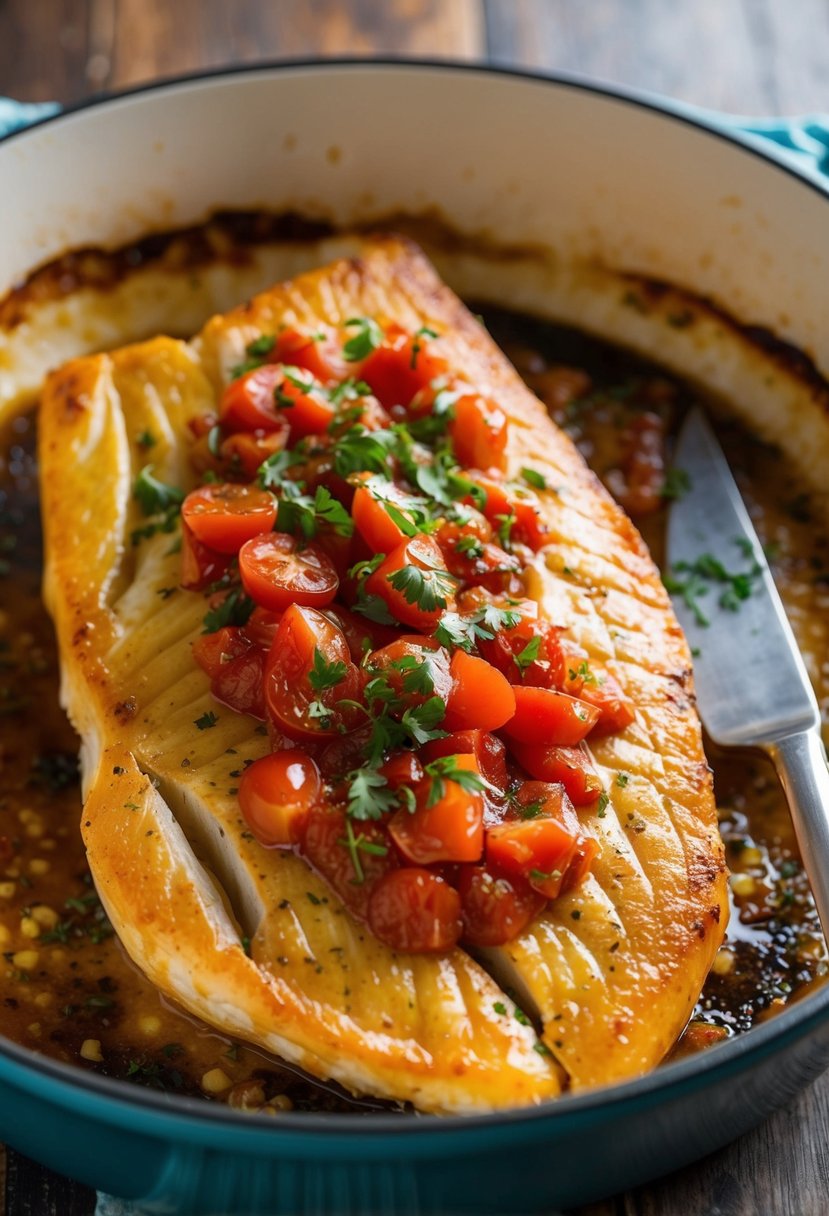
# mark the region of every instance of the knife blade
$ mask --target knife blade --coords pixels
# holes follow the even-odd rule
[[[702,410],[690,410],[679,434],[674,460],[688,476],[688,491],[671,505],[667,531],[665,582],[694,656],[694,675],[700,716],[710,739],[723,746],[761,749],[769,755],[783,784],[801,853],[825,936],[829,937],[829,770],[820,733],[820,712],[809,678],[759,541],[724,454]]]

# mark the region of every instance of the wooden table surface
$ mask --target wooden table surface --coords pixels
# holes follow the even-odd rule
[[[72,101],[163,76],[239,63],[303,56],[394,54],[450,57],[557,70],[665,93],[700,105],[742,114],[779,115],[829,110],[829,0],[316,0],[0,0],[0,93],[24,99]],[[797,1101],[732,1146],[671,1177],[580,1211],[579,1216],[825,1216],[829,1209],[829,1073]],[[95,1203],[91,1191],[0,1148],[0,1216],[91,1216]]]

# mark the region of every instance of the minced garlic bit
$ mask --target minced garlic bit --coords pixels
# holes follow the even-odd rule
[[[746,873],[736,873],[731,875],[730,880],[731,889],[735,895],[742,897],[748,897],[754,894],[756,889],[756,883],[754,878],[750,875]]]
[[[23,916],[20,922],[20,931],[23,936],[31,939],[35,939],[40,935],[41,927],[35,919],[31,916]]]
[[[79,1054],[84,1059],[91,1062],[103,1062],[103,1057],[100,1040],[94,1039],[87,1039],[82,1043]]]
[[[155,1015],[145,1015],[140,1018],[138,1024],[142,1033],[148,1036],[152,1036],[156,1035],[160,1032],[162,1025],[161,1019]]]
[[[0,898],[6,899],[10,899],[14,897],[16,888],[16,884],[12,881],[4,881],[0,883]]]
[[[48,873],[51,867],[50,862],[44,858],[33,858],[28,865],[29,873],[35,876],[42,876]]]
[[[15,952],[12,956],[12,961],[15,967],[24,971],[29,971],[38,965],[39,957],[39,952],[34,950],[23,950]]]
[[[31,911],[31,916],[42,928],[53,929],[56,925],[60,918],[57,912],[48,905],[43,904],[34,906]]]
[[[714,958],[711,969],[713,973],[719,976],[724,976],[731,973],[734,969],[735,959],[733,952],[726,947],[720,949]]]
[[[220,1068],[213,1068],[204,1074],[201,1080],[201,1088],[206,1093],[216,1095],[221,1094],[231,1087],[232,1081],[230,1077]]]

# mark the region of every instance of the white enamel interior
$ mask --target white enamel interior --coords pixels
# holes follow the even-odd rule
[[[536,244],[558,259],[587,259],[665,279],[718,301],[740,320],[768,326],[811,354],[825,373],[829,366],[829,200],[817,188],[748,150],[663,112],[570,85],[470,70],[410,65],[322,65],[282,67],[174,84],[80,111],[0,145],[0,199],[4,218],[0,241],[0,293],[67,247],[116,246],[148,232],[199,221],[216,207],[287,207],[345,224],[393,213],[439,211],[456,229],[507,244]]]

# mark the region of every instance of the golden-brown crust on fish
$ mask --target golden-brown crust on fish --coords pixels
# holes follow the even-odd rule
[[[612,671],[637,703],[637,721],[623,733],[600,740],[592,750],[607,780],[608,805],[581,815],[602,845],[590,878],[556,902],[516,941],[487,955],[486,966],[541,1014],[546,1044],[575,1088],[636,1074],[656,1064],[683,1028],[724,931],[727,906],[722,852],[689,676],[690,657],[655,569],[639,536],[476,321],[409,242],[386,238],[366,242],[364,255],[300,277],[209,323],[191,345],[164,339],[71,363],[48,380],[42,411],[42,473],[47,545],[46,593],[57,624],[68,708],[84,739],[85,841],[100,894],[129,952],[159,986],[210,1022],[354,1088],[410,1101],[426,1110],[472,1110],[534,1102],[559,1093],[562,1073],[536,1046],[532,1029],[498,1013],[504,993],[482,968],[459,949],[444,957],[395,956],[349,916],[299,856],[263,849],[244,832],[230,774],[268,749],[254,722],[215,705],[189,651],[204,614],[201,598],[176,590],[178,559],[164,533],[133,547],[129,535],[140,523],[130,492],[135,473],[148,460],[137,439],[148,427],[157,439],[150,453],[157,476],[188,489],[187,420],[211,410],[250,340],[281,325],[341,324],[356,312],[414,330],[425,324],[440,330],[448,363],[498,403],[510,419],[509,473],[531,463],[553,488],[539,494],[553,542],[539,553],[529,582],[545,613]],[[199,732],[193,724],[208,709],[218,713],[216,727]]]

